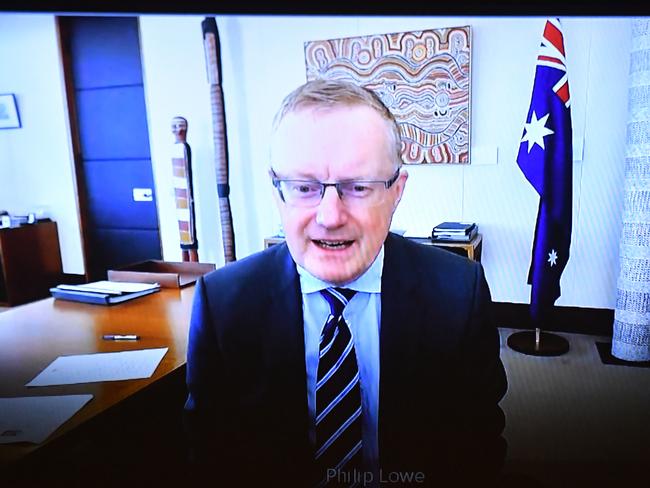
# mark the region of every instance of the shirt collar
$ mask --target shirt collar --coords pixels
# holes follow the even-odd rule
[[[375,293],[381,293],[381,280],[383,268],[384,254],[384,247],[383,244],[377,256],[369,268],[360,276],[353,281],[344,286],[347,288],[360,292]],[[301,266],[296,264],[297,271],[299,275],[300,279],[301,290],[304,294],[316,292],[335,286],[330,283],[318,279]]]

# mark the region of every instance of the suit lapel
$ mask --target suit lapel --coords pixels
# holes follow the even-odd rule
[[[302,308],[302,298],[298,276],[295,265],[285,244],[277,246],[278,250],[274,257],[273,268],[276,275],[274,279],[276,285],[269,292],[269,313],[264,318],[269,320],[266,337],[269,367],[278,377],[272,382],[279,390],[272,393],[281,403],[288,430],[286,438],[293,438],[296,455],[307,450],[308,442],[308,416],[305,361],[304,332]]]
[[[389,234],[385,243],[385,253],[382,277],[381,308],[379,412],[378,430],[379,452],[382,457],[393,449],[387,446],[396,440],[391,433],[392,429],[399,428],[403,421],[400,417],[407,411],[409,386],[417,375],[418,357],[419,332],[421,328],[421,319],[420,314],[423,309],[417,283],[418,263],[411,262],[405,244],[400,237]]]
[[[270,338],[275,351],[286,354],[293,360],[298,360],[301,356],[304,371],[304,336],[302,310],[302,301],[299,280],[295,265],[289,253],[286,245],[280,245],[278,251],[275,255],[273,264],[274,274],[273,280],[276,284],[269,290],[270,310],[269,318],[273,334]]]
[[[416,285],[417,263],[410,262],[404,249],[404,245],[398,238],[389,233],[385,245],[384,265],[382,275],[380,344],[381,386],[380,392],[389,388],[413,367],[414,352],[417,342],[419,295]]]

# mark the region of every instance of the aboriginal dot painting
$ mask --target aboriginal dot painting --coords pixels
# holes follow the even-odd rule
[[[471,39],[469,26],[400,33],[384,34],[305,42],[305,55],[307,80],[322,78],[348,80],[373,90],[393,113],[400,127],[402,138],[402,152],[405,164],[456,163],[470,163],[470,81]]]

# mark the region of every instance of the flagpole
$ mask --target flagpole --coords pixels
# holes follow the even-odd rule
[[[543,356],[547,357],[554,356],[559,356],[568,352],[570,348],[569,343],[565,338],[556,334],[541,331],[538,327],[535,331],[524,331],[516,332],[510,335],[507,340],[508,346],[513,350],[520,353],[533,356]]]
[[[508,337],[507,343],[515,351],[529,355],[544,356],[559,356],[569,351],[569,342],[559,335],[541,331],[543,327],[553,323],[555,303],[561,294],[560,279],[569,259],[571,239],[573,166],[571,104],[564,40],[560,21],[556,18],[546,20],[535,68],[535,76],[530,104],[516,161],[522,172],[539,196],[539,205],[528,277],[528,282],[531,286],[530,311],[532,329],[514,333]]]
[[[562,355],[568,352],[570,348],[569,342],[564,337],[548,332],[543,332],[540,326],[536,326],[534,331],[529,330],[512,333],[507,339],[507,343],[510,348],[517,352],[528,355],[549,357]]]

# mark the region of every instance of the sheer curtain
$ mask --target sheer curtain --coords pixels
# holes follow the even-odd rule
[[[620,246],[620,269],[613,335],[612,354],[621,359],[632,361],[650,361],[650,18],[637,18],[632,21],[632,45],[629,76],[627,134],[625,168],[625,195],[622,232]]]

